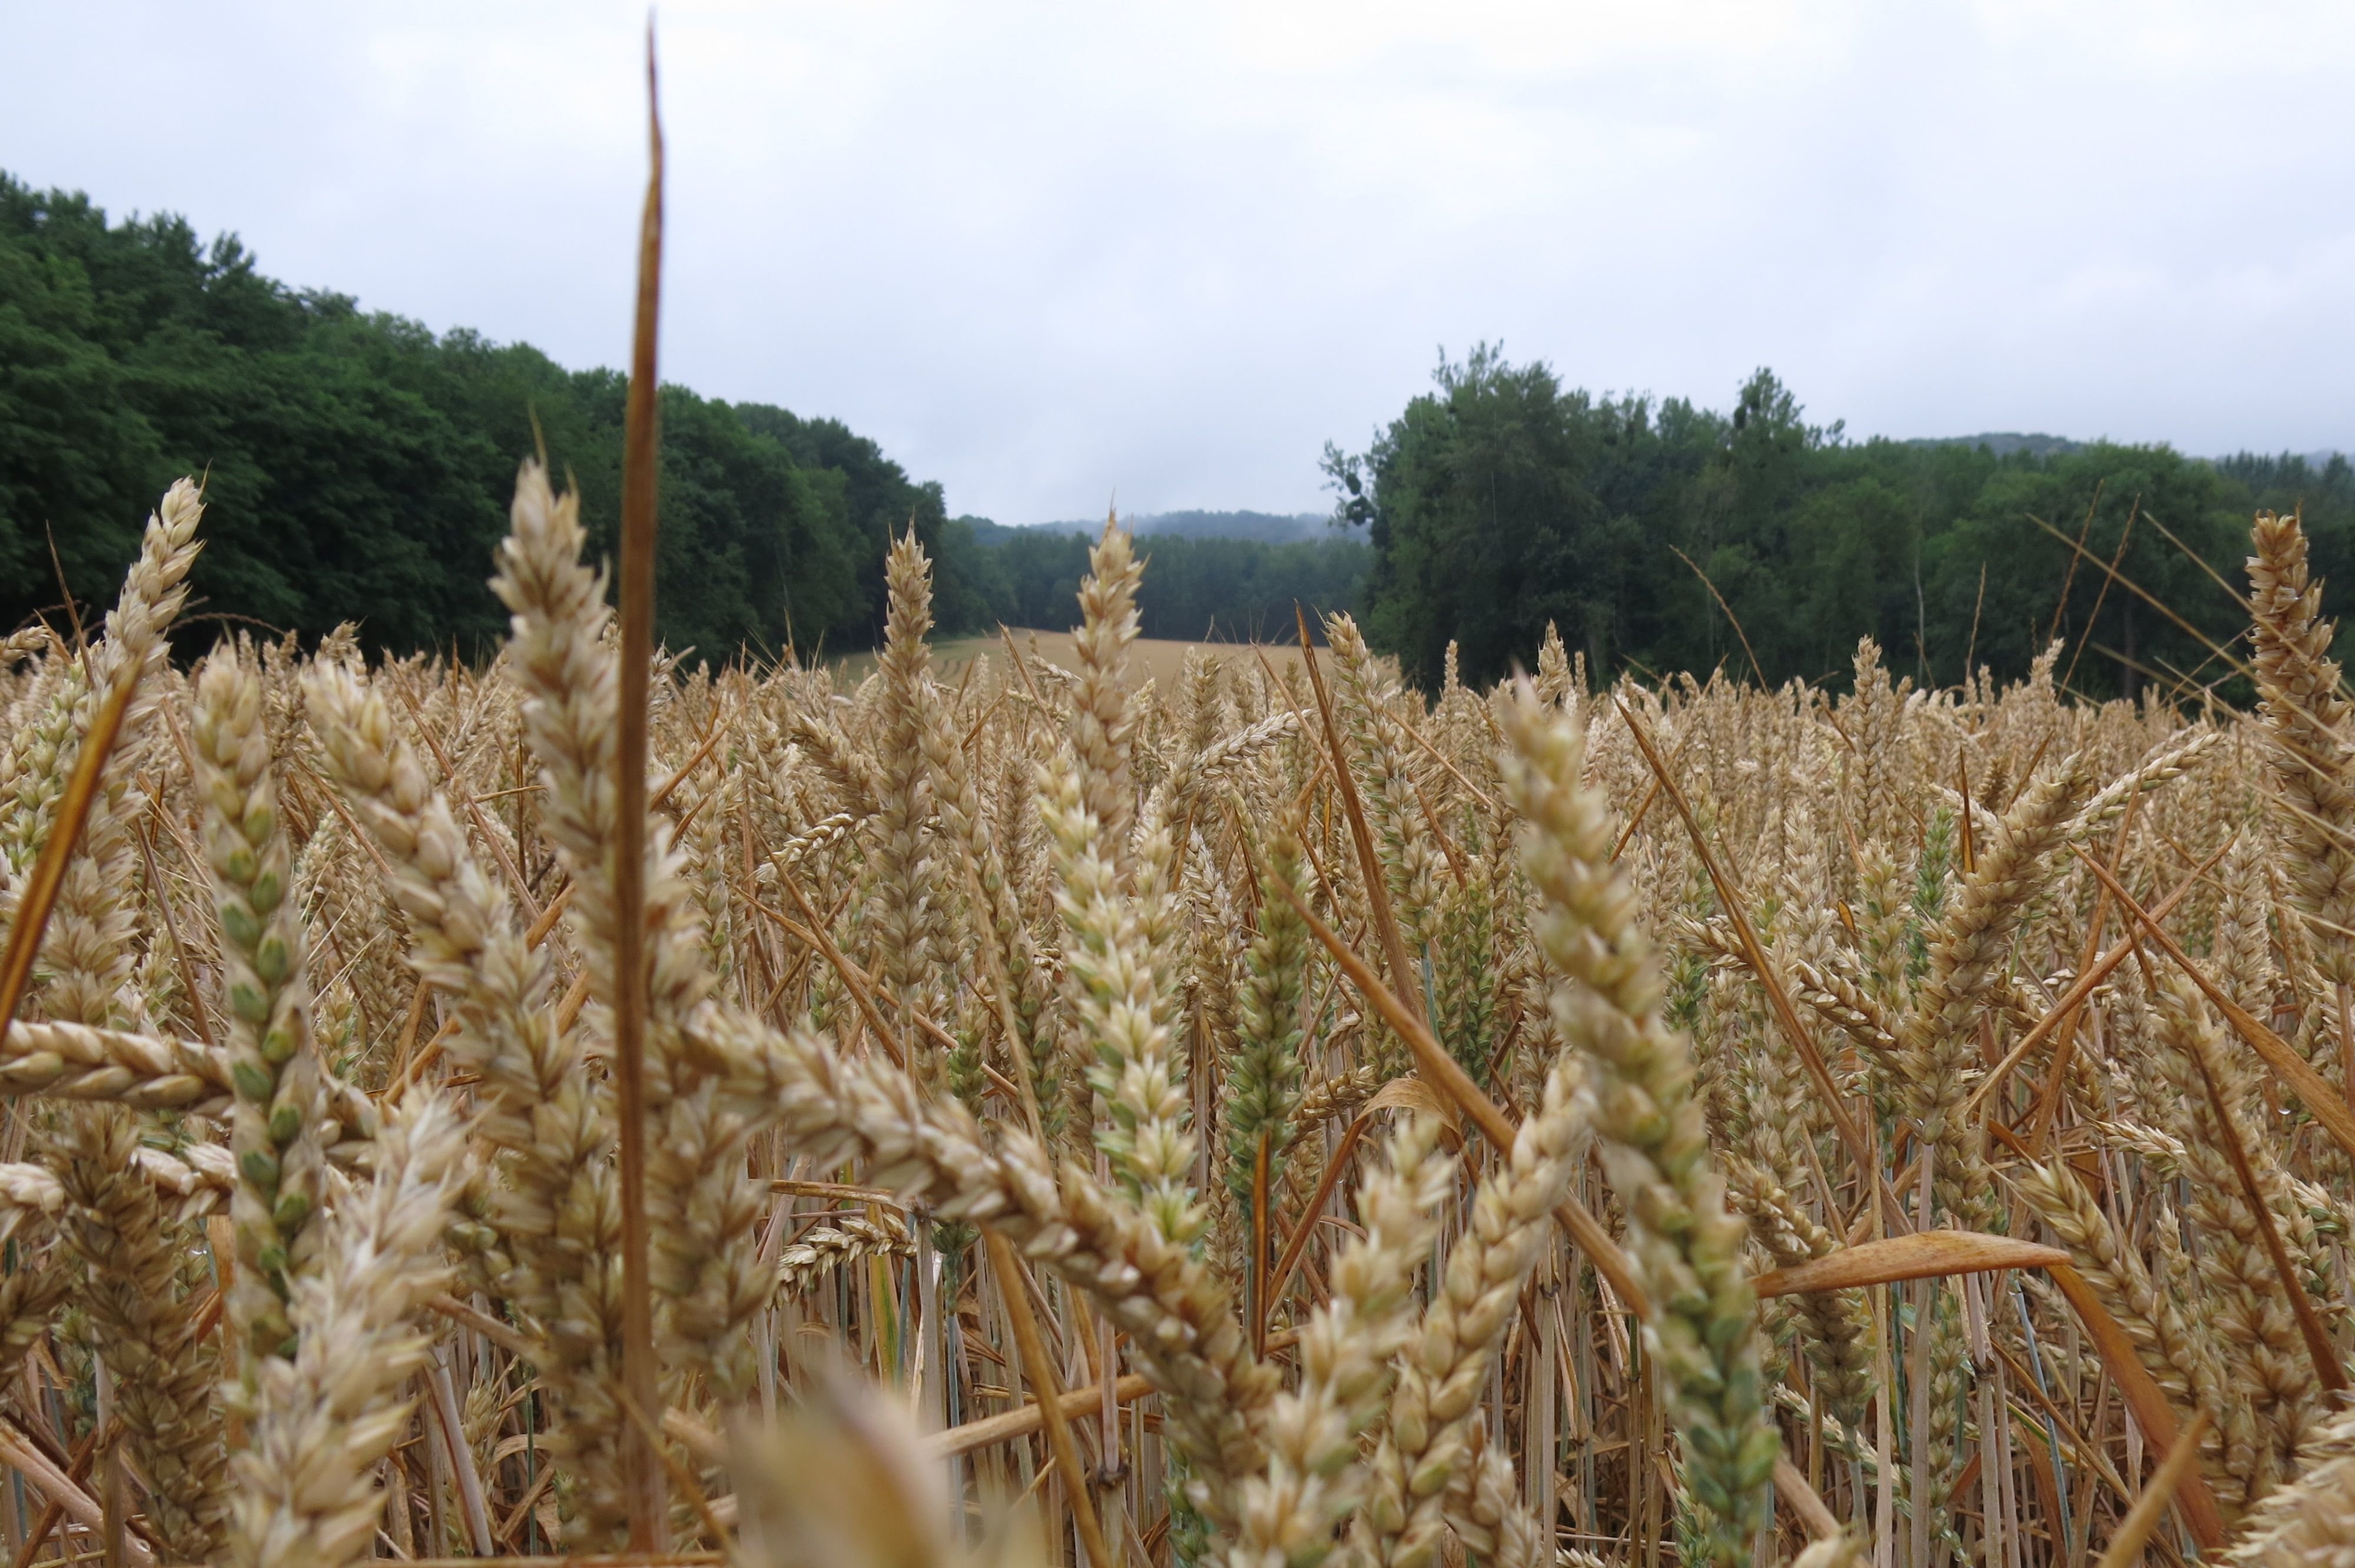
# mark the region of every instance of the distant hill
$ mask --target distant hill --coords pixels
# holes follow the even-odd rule
[[[1282,640],[1294,624],[1295,604],[1316,612],[1354,609],[1374,555],[1363,530],[1327,529],[1315,517],[1288,517],[1260,514],[1178,514],[1124,519],[1139,528],[1138,553],[1148,565],[1138,595],[1139,629],[1145,637],[1191,641]],[[1002,618],[1008,625],[1052,630],[1071,626],[1101,525],[1073,521],[1018,527],[965,517],[957,521],[974,545],[975,576],[992,578]],[[1255,526],[1260,536],[1239,536],[1241,528]]]
[[[1307,542],[1327,538],[1364,538],[1365,529],[1337,530],[1331,526],[1327,513],[1278,514],[1247,511],[1216,512],[1196,510],[1124,516],[1123,521],[1135,535],[1192,539],[1228,538],[1274,544]],[[1104,521],[1102,517],[1011,526],[972,518],[977,542],[991,547],[1018,534],[1032,533],[1098,535]]]
[[[1989,432],[1948,438],[1915,438],[1903,443],[1917,448],[1958,445],[1967,447],[1986,446],[1998,457],[2025,453],[2039,458],[2072,454],[2087,450],[2088,443],[2042,433]],[[2318,474],[2344,454],[2335,450],[2327,449],[2299,453],[2254,453],[2245,451],[2195,460],[2226,466],[2249,464],[2254,461],[2286,462],[2296,458]]]
[[[1246,511],[1221,512],[1184,511],[1138,516],[1130,524],[1138,535],[1165,535],[1187,538],[1233,538],[1284,543],[1340,535],[1340,531],[1331,528],[1328,513],[1274,514]]]
[[[2039,458],[2071,454],[2084,450],[2084,443],[2066,438],[2039,433],[1987,432],[1974,435],[1945,438],[1915,438],[1905,444],[1919,447],[1958,445],[1972,447],[1986,446],[1998,457],[2024,452]]]

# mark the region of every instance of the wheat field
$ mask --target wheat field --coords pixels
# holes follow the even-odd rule
[[[929,644],[929,568],[911,535],[890,552],[889,638],[871,672],[652,664],[641,716],[574,502],[526,465],[493,582],[513,628],[490,668],[234,639],[183,669],[166,641],[204,534],[197,488],[169,492],[103,625],[9,641],[0,767],[5,1162],[0,1162],[0,1535],[14,1562],[316,1564],[491,1556],[605,1563],[1556,1565],[2043,1565],[2355,1561],[2348,1237],[2355,1192],[2355,735],[2297,521],[2258,516],[2248,570],[2255,712],[2192,698],[2094,705],[2055,691],[2055,648],[2023,684],[1919,691],[1860,646],[1851,690],[1625,681],[1601,693],[1550,638],[1527,681],[1423,698],[1339,617],[1315,658],[1189,654],[1147,677],[1134,661],[1138,559],[1109,524],[1060,662],[1010,639],[946,671]],[[642,792],[620,770],[634,725],[648,756]]]

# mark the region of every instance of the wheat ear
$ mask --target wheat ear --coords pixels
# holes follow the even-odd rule
[[[56,1154],[67,1208],[64,1230],[89,1265],[89,1282],[78,1298],[92,1319],[100,1354],[116,1383],[116,1410],[150,1490],[147,1516],[159,1542],[178,1561],[202,1561],[212,1553],[228,1514],[227,1457],[215,1403],[220,1372],[215,1347],[198,1338],[196,1306],[180,1285],[179,1271],[187,1243],[169,1234],[155,1184],[136,1161],[140,1131],[133,1113],[114,1106],[74,1107],[60,1131]]]
[[[2355,929],[2355,748],[2347,733],[2354,705],[2343,695],[2339,667],[2330,654],[2336,626],[2320,615],[2321,584],[2309,577],[2307,539],[2297,515],[2258,513],[2251,528],[2254,553],[2249,558],[2254,660],[2268,744],[2267,765],[2275,785],[2289,902],[2306,920],[2324,979],[2338,986],[2355,984],[2355,943],[2345,933]]]
[[[1206,1219],[1191,1182],[1196,1143],[1189,1129],[1184,1068],[1172,1025],[1177,1011],[1175,909],[1167,893],[1172,845],[1157,811],[1147,813],[1146,842],[1136,859],[1134,893],[1122,889],[1118,862],[1101,825],[1086,810],[1078,769],[1055,768],[1043,811],[1054,841],[1060,884],[1057,900],[1065,929],[1065,996],[1076,1041],[1092,1057],[1088,1079],[1103,1110],[1094,1138],[1116,1174],[1166,1236],[1188,1244],[1200,1233]]]
[[[1474,1197],[1469,1224],[1449,1254],[1444,1278],[1399,1361],[1399,1379],[1374,1459],[1370,1494],[1351,1529],[1352,1548],[1359,1559],[1401,1568],[1427,1568],[1443,1543],[1447,1491],[1476,1457],[1474,1432],[1480,1394],[1526,1282],[1552,1236],[1551,1215],[1567,1192],[1575,1147],[1587,1127],[1584,1107],[1573,1092],[1580,1076],[1574,1062],[1560,1065],[1548,1076],[1540,1110],[1521,1123],[1508,1159],[1482,1181]]]
[[[306,1270],[316,1248],[308,1230],[323,1196],[325,1087],[311,1026],[304,939],[290,894],[291,858],[273,780],[259,675],[241,657],[221,651],[208,660],[198,678],[192,735],[204,812],[204,851],[215,882],[229,1017],[228,1051],[236,1098],[231,1137],[240,1180],[232,1205],[240,1265],[229,1297],[229,1314],[241,1339],[259,1356],[291,1355],[295,1334],[284,1309],[293,1279]]]
[[[2065,836],[2072,842],[2082,841],[2119,816],[2129,800],[2188,775],[2224,737],[2223,730],[2204,727],[2157,746],[2144,760],[2090,797],[2072,818]]]
[[[906,1223],[895,1211],[884,1210],[876,1217],[849,1213],[829,1217],[831,1222],[810,1230],[782,1248],[778,1255],[777,1277],[780,1292],[789,1297],[806,1297],[824,1277],[863,1257],[906,1257],[915,1249]]]
[[[0,1163],[0,1242],[14,1236],[21,1225],[58,1215],[64,1204],[64,1190],[55,1175],[44,1165],[27,1162]]]
[[[538,1363],[560,1416],[551,1442],[582,1483],[580,1494],[592,1534],[621,1519],[619,1213],[611,1160],[614,1138],[611,1089],[587,1068],[576,1036],[555,1024],[547,948],[531,948],[516,928],[504,892],[474,862],[444,798],[431,790],[414,750],[398,735],[384,700],[340,666],[314,669],[307,689],[311,717],[329,772],[390,866],[392,895],[407,916],[419,972],[456,997],[459,1029],[445,1047],[454,1061],[480,1078],[478,1131],[497,1151],[499,1183],[490,1194],[489,1215],[506,1255],[493,1280],[545,1340]]]
[[[216,1116],[227,1112],[233,1091],[229,1054],[198,1043],[60,1022],[21,1020],[12,1021],[0,1043],[0,1090],[70,1100],[112,1101],[141,1109],[186,1111]]]
[[[2317,1419],[2314,1372],[2255,1213],[2250,1208],[2233,1164],[2223,1150],[2226,1137],[2240,1140],[2266,1205],[2277,1214],[2291,1206],[2279,1167],[2255,1126],[2231,1108],[2245,1102],[2245,1072],[2205,1001],[2181,976],[2169,974],[2158,987],[2158,1065],[2177,1101],[2189,1182],[2185,1210],[2205,1234],[2197,1269],[2208,1297],[2203,1319],[2213,1324],[2230,1383],[2221,1391],[2218,1413],[2227,1469],[2242,1482],[2244,1501],[2254,1502],[2296,1468],[2296,1457]],[[2235,1125],[2223,1128],[2204,1086],[2211,1078]],[[2284,1226],[2294,1266],[2299,1262],[2296,1232]]]
[[[1604,800],[1582,783],[1583,726],[1547,710],[1525,689],[1507,707],[1502,720],[1512,748],[1503,760],[1508,795],[1524,819],[1522,864],[1545,905],[1532,933],[1566,983],[1555,991],[1552,1009],[1562,1033],[1590,1064],[1604,1165],[1628,1210],[1631,1253],[1654,1309],[1644,1327],[1662,1376],[1662,1395],[1684,1444],[1686,1486],[1709,1513],[1703,1535],[1710,1559],[1723,1568],[1742,1561],[1768,1516],[1766,1487],[1781,1446],[1765,1415],[1752,1294],[1741,1258],[1742,1222],[1727,1212],[1721,1182],[1712,1167],[1687,1041],[1662,1019],[1663,987],[1654,949],[1635,921],[1635,892],[1612,855],[1614,838]]]
[[[1110,520],[1100,540],[1090,551],[1090,573],[1082,581],[1079,597],[1082,620],[1073,638],[1078,676],[1072,686],[1073,704],[1069,739],[1077,769],[1081,808],[1095,821],[1117,874],[1128,870],[1129,830],[1135,812],[1135,787],[1131,772],[1137,717],[1127,683],[1127,650],[1138,634],[1137,592],[1144,567],[1135,556],[1130,534]]]
[[[54,652],[36,673],[23,705],[36,715],[13,726],[5,754],[0,754],[0,912],[13,919],[18,880],[33,864],[46,842],[57,805],[64,792],[79,751],[76,713],[84,707],[89,687],[85,662]]]
[[[16,1253],[14,1269],[0,1275],[0,1362],[16,1365],[48,1330],[53,1315],[70,1298],[78,1281],[49,1245],[53,1224],[44,1217],[19,1224],[14,1238]]]
[[[697,1047],[693,1022],[711,990],[695,906],[667,822],[649,823],[644,890],[650,974],[647,996],[647,1192],[659,1347],[672,1364],[701,1373],[723,1397],[743,1392],[751,1376],[749,1326],[770,1299],[771,1285],[745,1243],[759,1219],[759,1204],[744,1172],[744,1141],[751,1126],[721,1093],[726,1069]],[[590,960],[592,995],[611,1005],[616,932],[609,855],[617,821],[616,764],[617,654],[602,637],[610,620],[602,576],[580,562],[586,541],[575,495],[555,496],[539,465],[527,462],[519,473],[509,536],[500,546],[495,589],[512,612],[508,668],[522,694],[526,737],[545,773],[548,830],[578,888],[571,909]]]
[[[2065,838],[2067,823],[2090,780],[2084,760],[2074,757],[2039,778],[2009,808],[1929,942],[1929,970],[1901,1042],[1901,1065],[1908,1107],[1936,1148],[1933,1177],[1938,1203],[1970,1229],[1989,1229],[1998,1204],[1977,1129],[1962,1125],[1959,1112],[1969,1093],[1969,1071],[1979,1065],[1979,1021],[2000,980],[2011,939],[2028,906],[2051,874],[2050,857]]]
[[[1444,867],[1417,796],[1411,749],[1392,705],[1402,699],[1392,683],[1384,678],[1354,620],[1345,613],[1329,616],[1326,628],[1337,671],[1339,704],[1353,737],[1351,763],[1378,836],[1377,853],[1411,959],[1420,954],[1431,935],[1431,922]]]
[[[75,712],[75,753],[106,694],[135,667],[141,683],[127,711],[85,823],[77,854],[68,866],[41,947],[51,977],[40,994],[44,1011],[51,1016],[101,1026],[123,1022],[119,993],[132,976],[138,895],[125,800],[148,720],[160,700],[155,677],[168,660],[165,633],[186,599],[186,577],[198,550],[195,536],[203,509],[193,482],[184,479],[172,486],[146,524],[141,549],[105,621],[105,636],[89,652],[90,680]]]
[[[2022,1195],[2077,1256],[2081,1266],[2103,1290],[2108,1305],[2138,1349],[2154,1377],[2174,1396],[2201,1408],[2214,1409],[2218,1393],[2211,1370],[2203,1368],[2177,1307],[2155,1286],[2140,1255],[2120,1245],[2114,1226],[2075,1172],[2064,1163],[2022,1168],[2013,1178]]]
[[[296,1283],[289,1311],[301,1341],[292,1360],[274,1360],[261,1369],[250,1445],[236,1460],[238,1493],[229,1560],[240,1568],[332,1568],[369,1556],[382,1502],[375,1472],[408,1425],[411,1404],[400,1390],[428,1360],[430,1340],[413,1323],[426,1298],[442,1288],[449,1272],[441,1243],[464,1157],[464,1133],[451,1107],[430,1091],[412,1091],[378,1133],[374,1180],[348,1195],[321,1224],[319,1264]]]
[[[1183,820],[1219,788],[1237,779],[1260,757],[1299,730],[1298,715],[1287,710],[1277,712],[1190,752],[1172,775],[1167,784],[1172,820]]]
[[[1294,906],[1275,890],[1278,883],[1302,892],[1303,851],[1296,835],[1286,830],[1272,843],[1263,878],[1268,885],[1260,906],[1259,930],[1245,950],[1245,978],[1238,998],[1235,1045],[1228,1065],[1221,1105],[1227,1149],[1226,1181],[1237,1202],[1247,1209],[1258,1182],[1272,1195],[1294,1139],[1294,1117],[1300,1105],[1302,1014],[1310,937]],[[1265,1266],[1269,1259],[1254,1259],[1254,1268]]]
[[[2303,1457],[2303,1469],[2294,1481],[2273,1491],[2251,1511],[2239,1540],[2230,1548],[2230,1560],[2244,1568],[2314,1568],[2343,1562],[2355,1552],[2355,1412],[2339,1414],[2312,1437]]]
[[[930,709],[935,701],[926,635],[932,625],[931,567],[911,530],[892,544],[885,563],[888,606],[885,644],[877,666],[881,686],[879,758],[882,785],[874,822],[876,873],[867,922],[875,940],[875,983],[905,1007],[937,1013],[935,955],[947,942],[944,899],[961,902],[937,855],[933,773],[924,752]],[[945,1088],[944,1066],[938,1052],[911,1039],[909,1047],[920,1073],[937,1093]]]
[[[1499,1445],[1492,1443],[1479,1446],[1476,1458],[1458,1476],[1447,1494],[1446,1518],[1458,1541],[1487,1568],[1554,1568],[1556,1561],[1547,1531],[1533,1510],[1517,1496],[1518,1478],[1513,1463]]]
[[[1394,1380],[1391,1360],[1412,1335],[1414,1279],[1436,1233],[1435,1211],[1454,1192],[1455,1163],[1438,1153],[1435,1118],[1409,1120],[1391,1139],[1387,1160],[1361,1181],[1356,1208],[1366,1233],[1345,1246],[1331,1265],[1330,1299],[1307,1315],[1299,1327],[1300,1384],[1272,1401],[1263,1425],[1267,1467],[1240,1489],[1236,1540],[1228,1552],[1229,1568],[1313,1568],[1335,1549],[1334,1530],[1359,1506],[1369,1478],[1359,1458],[1360,1436],[1380,1414]]]
[[[1870,1312],[1860,1290],[1804,1292],[1792,1300],[1793,1309],[1808,1329],[1806,1352],[1825,1409],[1844,1425],[1857,1424],[1872,1392],[1872,1342]],[[1751,1219],[1753,1233],[1780,1266],[1792,1266],[1830,1254],[1842,1244],[1816,1221],[1769,1172],[1748,1161],[1734,1159],[1728,1160],[1728,1193]]]
[[[1898,1022],[1892,1020],[1870,991],[1833,961],[1819,965],[1799,959],[1789,966],[1796,998],[1837,1029],[1883,1075],[1899,1075]]]
[[[904,1076],[868,1061],[847,1061],[826,1042],[810,1033],[756,1032],[724,1047],[752,1075],[738,1092],[775,1107],[788,1134],[820,1160],[853,1160],[875,1181],[931,1202],[939,1217],[997,1227],[1029,1257],[1053,1268],[1095,1298],[1167,1396],[1171,1434],[1194,1467],[1196,1503],[1221,1525],[1232,1521],[1234,1490],[1264,1464],[1258,1424],[1274,1391],[1273,1372],[1252,1355],[1222,1284],[1124,1197],[1103,1191],[1091,1173],[1071,1167],[1059,1181],[1039,1147],[1020,1130],[1004,1130],[993,1150],[961,1105],[926,1096]]]

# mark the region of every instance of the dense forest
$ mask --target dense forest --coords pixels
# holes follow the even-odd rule
[[[348,296],[292,289],[265,276],[234,237],[207,241],[176,216],[114,222],[82,195],[37,191],[0,173],[0,629],[65,610],[61,580],[82,607],[110,599],[156,495],[177,474],[203,472],[209,503],[190,624],[204,637],[226,621],[314,636],[349,619],[372,648],[486,650],[504,628],[485,583],[518,461],[539,446],[579,486],[592,541],[610,553],[614,535],[626,376],[609,369],[570,371],[534,348],[362,311]],[[983,632],[1000,621],[1060,629],[1073,616],[1073,539],[949,515],[940,485],[915,482],[876,445],[837,422],[664,387],[659,633],[669,645],[721,656],[852,649],[880,638],[887,535],[912,524],[935,562],[935,611],[943,633]],[[1275,546],[1246,540],[1157,541],[1142,609],[1152,634],[1195,638],[1286,619],[1292,599],[1344,608],[1369,557],[1362,543]],[[983,548],[982,535],[1019,535],[1013,548]]]
[[[1597,397],[1566,388],[1545,364],[1514,365],[1488,345],[1451,363],[1361,454],[1327,449],[1339,517],[1369,524],[1376,559],[1361,606],[1370,641],[1400,655],[1413,680],[1435,687],[1452,639],[1466,682],[1485,682],[1532,659],[1549,621],[1598,676],[1627,668],[1838,680],[1862,634],[1877,637],[1891,665],[1937,684],[1962,681],[1967,662],[2015,680],[2051,637],[2066,642],[2061,673],[2087,694],[2133,694],[2152,680],[2172,692],[2216,683],[2227,698],[2246,695],[2223,658],[2247,617],[2213,577],[2240,590],[2253,510],[2303,508],[2317,571],[2355,587],[2355,471],[2339,455],[2318,467],[2296,455],[2192,459],[2166,447],[2028,440],[1967,442],[1849,440],[1840,426],[1811,426],[1792,392],[1761,369],[1723,415],[1676,398]]]

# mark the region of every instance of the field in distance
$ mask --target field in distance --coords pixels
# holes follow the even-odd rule
[[[1152,678],[1164,693],[1172,689],[1182,670],[1185,654],[1198,646],[1215,658],[1252,664],[1263,654],[1278,672],[1300,658],[1297,646],[1140,639],[1131,645],[1130,654],[1135,679]],[[1007,649],[1003,637],[993,635],[936,640],[932,644],[936,677],[954,681],[955,673],[979,654],[987,654],[1003,663]],[[1013,642],[1028,657],[1033,653],[1066,670],[1077,671],[1072,632],[1011,629]],[[845,683],[855,683],[874,672],[877,655],[871,650],[826,660]]]

